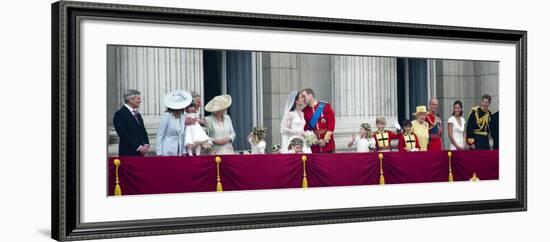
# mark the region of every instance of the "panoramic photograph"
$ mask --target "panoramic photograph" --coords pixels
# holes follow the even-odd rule
[[[362,185],[498,180],[499,164],[498,150],[499,62],[478,60],[428,59],[400,57],[363,56],[201,49],[107,45],[107,148],[108,196],[293,188],[305,188]]]

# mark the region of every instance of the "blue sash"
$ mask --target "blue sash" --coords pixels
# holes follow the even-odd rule
[[[430,134],[439,134],[439,122],[438,124],[431,128],[429,131]]]
[[[322,113],[326,103],[322,102],[321,101],[318,107],[313,115],[311,121],[310,119],[309,125],[310,129],[313,129],[315,126],[318,120]]]

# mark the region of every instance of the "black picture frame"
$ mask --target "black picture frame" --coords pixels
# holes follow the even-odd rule
[[[527,211],[527,31],[402,23],[263,14],[141,6],[62,1],[52,4],[52,197],[52,238],[60,241],[156,235],[293,226],[398,219],[521,211]],[[373,207],[281,212],[141,220],[91,223],[82,223],[80,219],[79,163],[80,159],[79,112],[80,83],[79,74],[79,23],[84,19],[107,19],[116,21],[158,23],[181,23],[197,25],[218,26],[322,32],[450,40],[469,40],[500,43],[512,43],[516,45],[516,124],[517,137],[515,141],[516,149],[516,198],[506,199],[469,202],[459,202]]]

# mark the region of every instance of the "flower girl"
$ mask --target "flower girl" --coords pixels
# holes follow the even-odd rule
[[[258,126],[253,128],[253,130],[248,137],[248,140],[251,145],[252,148],[251,153],[254,154],[265,154],[265,150],[266,146],[265,136],[267,131],[267,128],[262,126]]]
[[[365,122],[361,124],[360,129],[360,136],[358,137],[357,138],[355,134],[352,135],[352,141],[349,142],[347,146],[351,147],[356,144],[356,151],[359,152],[370,152],[370,151],[375,149],[376,147],[374,138],[373,138],[369,124]]]
[[[303,153],[303,150],[304,142],[301,138],[297,137],[290,139],[290,143],[288,147],[288,153],[295,154],[299,154]]]
[[[193,152],[197,156],[201,154],[201,148],[208,149],[212,146],[212,142],[204,130],[197,121],[192,124],[187,124],[185,127],[185,135],[184,144],[187,149],[187,153],[189,156],[193,156]],[[190,105],[185,108],[185,116],[186,120],[189,118],[197,119],[199,118],[196,112],[196,106],[193,101]]]

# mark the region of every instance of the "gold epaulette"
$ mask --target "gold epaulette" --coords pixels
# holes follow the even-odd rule
[[[469,118],[472,113],[473,112],[477,111],[479,108],[479,106],[476,106],[472,107],[472,108],[469,114],[468,115]]]
[[[478,126],[478,129],[476,129],[473,131],[483,132],[489,128],[490,116],[490,112],[488,109],[482,117],[479,117],[479,106],[476,106],[472,108],[472,112],[474,112],[477,126]],[[484,134],[479,134],[482,135]]]

